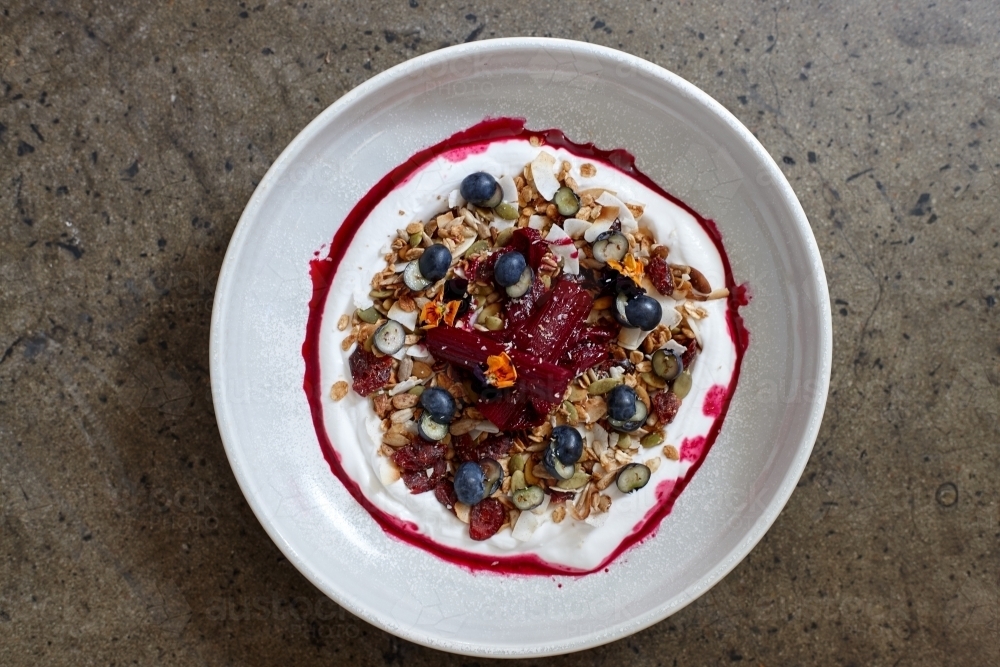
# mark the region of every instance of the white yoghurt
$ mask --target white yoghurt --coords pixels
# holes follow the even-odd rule
[[[580,165],[588,162],[562,149],[532,147],[527,141],[513,140],[493,143],[483,152],[472,154],[456,163],[439,156],[382,199],[356,234],[328,294],[319,342],[322,387],[329,387],[338,380],[351,380],[347,354],[340,349],[346,334],[335,327],[340,315],[372,304],[367,296],[372,276],[383,268],[388,242],[398,230],[413,220],[427,221],[449,208],[449,197],[467,174],[481,170],[498,177],[516,175],[543,150],[556,157],[556,168],[564,159],[572,164],[571,174],[583,189],[603,187],[625,202],[646,205],[638,224],[651,230],[659,242],[669,246],[671,263],[696,266],[716,289],[725,285],[723,263],[711,239],[693,216],[615,168],[597,163],[597,174],[587,179],[580,175]],[[604,492],[613,499],[609,512],[578,523],[569,513],[559,525],[551,521],[551,507],[525,521],[514,533],[507,528],[482,543],[470,539],[467,526],[438,502],[432,492],[412,495],[379,451],[381,437],[379,422],[368,399],[351,392],[337,403],[324,390],[324,424],[345,470],[372,503],[388,514],[411,523],[437,543],[476,554],[498,556],[533,554],[550,563],[578,569],[594,569],[612,553],[657,503],[655,488],[662,482],[683,477],[693,463],[664,459],[661,446],[640,450],[633,460],[639,463],[659,456],[660,464],[645,489],[624,495],[613,484]],[[710,315],[697,323],[703,349],[692,368],[693,387],[666,433],[665,443],[680,449],[684,439],[707,435],[716,418],[702,414],[706,394],[713,385],[729,386],[738,356],[726,322],[726,299],[699,303]],[[670,321],[677,302],[648,289],[664,305],[664,322]]]

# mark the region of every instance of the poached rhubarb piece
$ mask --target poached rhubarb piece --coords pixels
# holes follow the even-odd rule
[[[593,297],[577,282],[563,278],[541,297],[533,311],[517,323],[512,323],[502,332],[484,332],[448,327],[437,327],[427,331],[425,343],[433,356],[465,369],[477,377],[481,376],[489,358],[507,354],[516,371],[517,378],[512,387],[502,392],[499,398],[489,401],[480,400],[478,407],[485,417],[502,430],[515,430],[537,426],[545,419],[553,404],[561,400],[568,384],[579,372],[607,356],[607,346],[617,332],[606,332],[597,327],[588,327],[584,323],[593,303]],[[533,247],[530,235],[525,235],[529,250]],[[522,229],[518,232],[532,232],[536,230]]]

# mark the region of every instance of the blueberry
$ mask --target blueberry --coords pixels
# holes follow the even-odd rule
[[[662,308],[658,301],[652,297],[643,294],[630,299],[625,306],[625,317],[632,326],[637,327],[645,331],[653,330],[660,322],[662,315]]]
[[[548,473],[557,479],[562,481],[570,479],[575,472],[575,466],[572,464],[565,464],[557,458],[555,444],[551,442],[545,450],[543,456],[543,465]]]
[[[494,177],[484,172],[476,172],[464,178],[460,187],[460,192],[463,198],[475,205],[487,208],[493,208],[502,203],[503,191]]]
[[[626,385],[622,384],[614,387],[607,395],[607,404],[608,416],[612,419],[623,421],[629,420],[636,411],[636,405],[637,395],[634,389]]]
[[[483,458],[478,462],[484,477],[484,496],[491,496],[500,486],[503,480],[504,475],[502,466],[495,460],[491,458]]]
[[[494,493],[500,487],[503,477],[503,469],[495,459],[485,458],[480,461],[466,461],[459,465],[455,473],[453,483],[457,498],[461,502],[470,505],[474,505]]]
[[[418,267],[421,275],[427,280],[433,282],[438,280],[444,277],[450,267],[452,259],[451,253],[447,247],[442,244],[434,244],[424,250],[418,261]]]
[[[552,444],[554,448],[554,455],[559,461],[565,465],[572,465],[579,461],[583,451],[583,442],[580,433],[574,428],[570,426],[562,425],[554,428],[552,432]]]
[[[466,461],[459,465],[455,473],[453,482],[454,488],[458,501],[470,505],[474,505],[486,497],[486,479],[481,466],[476,461]]]
[[[424,410],[431,415],[432,418],[440,423],[449,423],[454,415],[456,408],[455,400],[449,392],[439,387],[431,387],[425,389],[420,396],[420,403]]]
[[[505,287],[516,284],[521,277],[527,265],[525,258],[519,251],[511,251],[505,253],[498,258],[494,265],[494,278],[498,285]]]

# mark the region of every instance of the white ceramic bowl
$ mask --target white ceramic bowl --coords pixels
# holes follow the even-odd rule
[[[219,428],[236,478],[258,519],[289,560],[324,593],[363,619],[406,639],[451,652],[502,657],[557,654],[599,645],[636,632],[676,612],[715,584],[751,550],[785,505],[809,457],[823,414],[831,365],[831,326],[828,294],[822,262],[802,207],[775,163],[745,127],[708,95],[679,77],[639,58],[592,44],[539,38],[490,40],[448,48],[413,59],[376,76],[343,97],[312,121],[276,160],[250,200],[232,238],[217,286],[211,333],[212,389]],[[302,345],[311,289],[307,262],[330,239],[348,211],[384,174],[419,150],[489,116],[524,116],[530,128],[560,128],[574,141],[630,150],[645,173],[719,226],[738,282],[748,282],[754,300],[741,311],[751,335],[740,382],[719,439],[655,536],[629,551],[605,572],[582,577],[511,577],[470,573],[387,536],[335,479],[319,449],[303,387]]]

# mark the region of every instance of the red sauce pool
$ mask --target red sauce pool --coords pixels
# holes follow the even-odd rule
[[[315,257],[309,267],[313,288],[302,352],[305,363],[304,390],[308,400],[319,444],[332,472],[386,533],[449,562],[472,571],[524,575],[583,575],[600,571],[631,547],[653,535],[701,464],[717,437],[739,379],[742,359],[749,342],[749,334],[737,309],[750,301],[746,286],[736,285],[718,228],[713,221],[703,218],[683,202],[665,191],[635,166],[635,157],[623,149],[603,150],[592,145],[572,142],[559,130],[528,130],[522,118],[498,118],[485,120],[419,152],[384,176],[355,206],[335,233],[326,257]],[[729,290],[727,317],[728,328],[736,349],[735,369],[729,387],[713,387],[710,410],[719,414],[708,434],[694,442],[682,442],[682,454],[693,463],[684,478],[662,481],[655,490],[658,503],[636,525],[633,530],[607,558],[594,568],[585,570],[549,563],[532,554],[509,556],[481,555],[442,545],[421,534],[413,523],[403,521],[384,512],[367,499],[343,468],[339,455],[328,435],[323,419],[323,401],[326,393],[321,385],[319,343],[324,307],[338,267],[355,234],[377,204],[393,190],[440,155],[453,162],[483,151],[494,141],[528,140],[534,137],[547,145],[567,150],[582,158],[616,168],[690,213],[705,230],[717,248],[723,263],[726,286]]]

